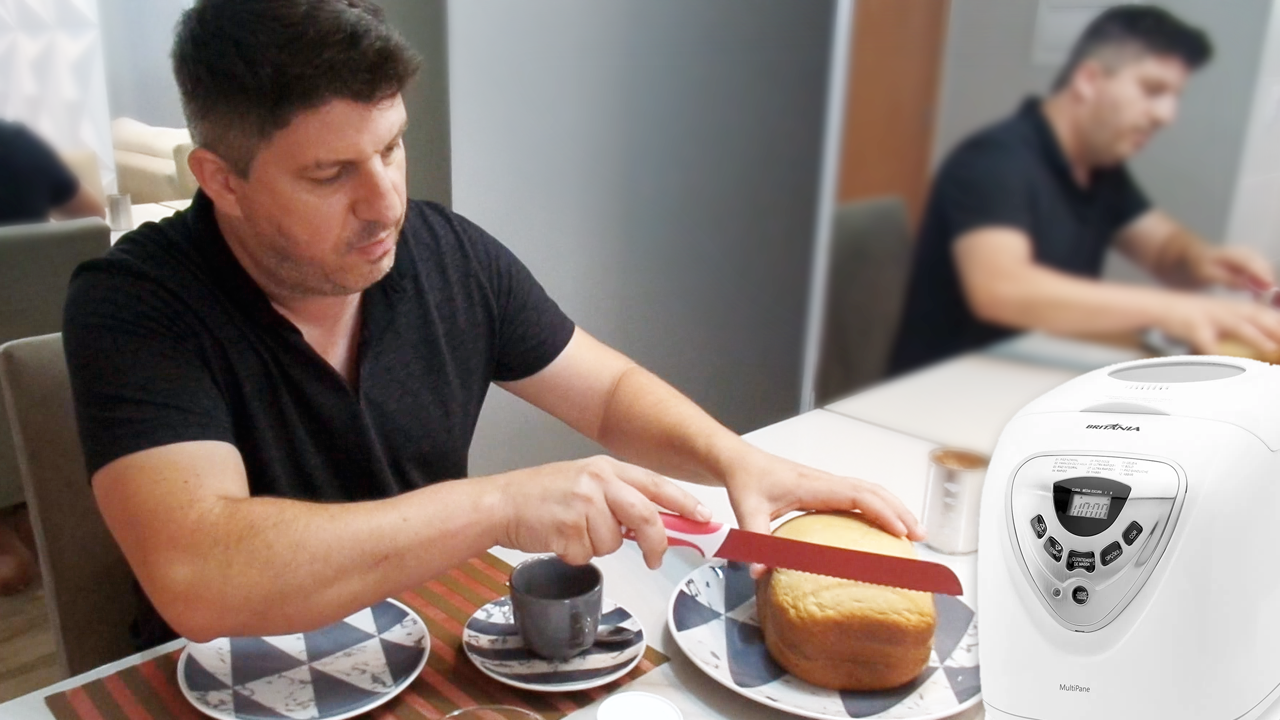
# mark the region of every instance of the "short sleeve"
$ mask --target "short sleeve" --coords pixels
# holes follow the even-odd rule
[[[965,147],[947,163],[939,177],[936,190],[941,209],[948,221],[951,243],[971,231],[987,227],[1008,227],[1032,233],[1033,220],[1029,194],[1027,170],[1018,160],[1018,153],[993,142],[986,142]]]
[[[462,217],[455,216],[485,265],[483,271],[493,296],[497,313],[494,379],[498,381],[515,381],[531,376],[548,366],[565,349],[575,330],[575,325],[515,254],[484,230]]]
[[[90,476],[112,461],[133,453],[178,442],[202,440],[235,441],[229,410],[212,373],[207,355],[181,310],[183,303],[141,276],[111,266],[111,260],[93,260],[81,266],[73,276],[64,313],[64,344],[82,447]]]
[[[1133,178],[1127,167],[1116,168],[1111,195],[1114,199],[1110,215],[1110,229],[1113,234],[1119,231],[1149,211],[1152,207],[1151,202]]]
[[[31,130],[21,125],[15,127],[16,136],[13,141],[23,159],[23,164],[35,182],[40,184],[51,208],[56,208],[72,200],[79,190],[79,181],[52,148]]]

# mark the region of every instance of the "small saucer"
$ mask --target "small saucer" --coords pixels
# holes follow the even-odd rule
[[[646,648],[644,631],[639,619],[619,604],[607,598],[602,599],[601,625],[620,625],[634,631],[636,635],[626,643],[598,644],[578,656],[558,662],[539,657],[526,648],[515,625],[509,596],[504,596],[478,609],[467,622],[463,632],[463,647],[467,656],[481,672],[501,682],[522,689],[544,692],[566,692],[584,690],[606,684],[626,674],[640,662]]]

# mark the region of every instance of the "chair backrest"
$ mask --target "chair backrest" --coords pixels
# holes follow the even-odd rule
[[[12,426],[20,471],[34,531],[60,666],[69,677],[134,653],[127,629],[137,610],[132,573],[97,509],[88,477],[76,427],[71,390],[60,333],[10,342],[0,347],[0,388],[3,392],[4,408]]]
[[[16,339],[59,332],[62,326],[62,315],[69,280],[75,267],[85,260],[102,256],[110,247],[110,227],[98,217],[66,221],[0,227],[0,344]],[[23,501],[7,418],[0,412],[0,508],[12,506]]]
[[[837,210],[831,249],[821,353],[815,395],[816,405],[821,406],[853,392],[884,377],[901,316],[913,254],[906,204],[898,197],[879,197],[842,204]]]
[[[189,131],[185,128],[172,128],[148,125],[132,118],[122,117],[112,121],[112,140],[119,181],[119,190],[130,194],[132,203],[146,203],[190,199],[198,186],[186,160],[194,147]]]

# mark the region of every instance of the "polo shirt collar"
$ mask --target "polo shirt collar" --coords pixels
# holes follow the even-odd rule
[[[1019,117],[1031,128],[1038,151],[1049,164],[1053,172],[1064,185],[1072,191],[1083,196],[1088,194],[1089,190],[1080,186],[1076,180],[1061,144],[1043,109],[1043,99],[1032,95],[1025,100],[1019,112]],[[1095,183],[1091,183],[1089,187],[1093,187]]]

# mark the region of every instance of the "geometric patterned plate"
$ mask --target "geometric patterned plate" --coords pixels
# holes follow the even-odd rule
[[[416,678],[426,662],[431,639],[420,617],[397,601],[388,599],[317,631],[281,636],[220,638],[207,643],[186,645],[177,665],[177,676],[182,692],[199,711],[221,720],[260,720],[286,718],[334,720],[356,716],[388,701]]]
[[[633,631],[635,636],[624,642],[598,644],[579,655],[557,663],[535,655],[526,648],[515,625],[509,596],[504,596],[478,609],[468,621],[463,631],[463,647],[467,656],[478,669],[492,678],[521,689],[544,692],[568,692],[584,690],[606,684],[626,674],[640,662],[646,647],[644,630],[639,620],[623,607],[603,597],[600,625],[620,625]]]
[[[745,564],[715,560],[694,570],[676,587],[669,606],[668,625],[679,647],[699,668],[732,691],[771,707],[806,717],[827,720],[846,720],[850,718],[891,718],[905,720],[938,720],[961,712],[980,701],[977,623],[972,596],[976,583],[976,553],[965,556],[946,556],[917,544],[917,557],[947,564],[956,573],[967,592],[962,597],[934,594],[937,622],[932,653],[928,665],[915,680],[899,688],[881,692],[841,692],[813,686],[789,674],[774,662],[767,651],[756,613],[755,585]]]

